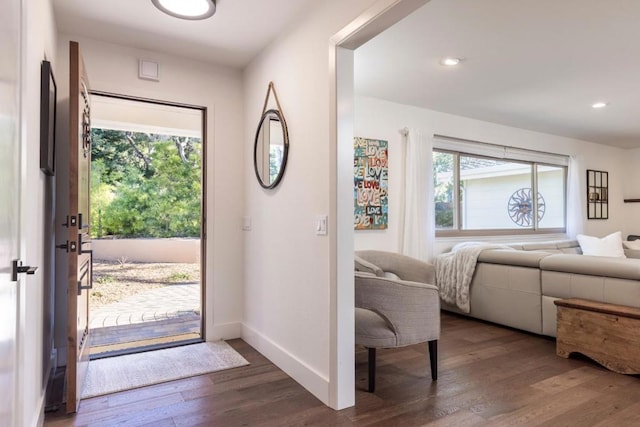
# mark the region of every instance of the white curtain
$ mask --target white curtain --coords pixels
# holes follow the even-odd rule
[[[584,184],[582,180],[584,173],[582,166],[583,162],[581,156],[574,155],[570,157],[569,161],[567,191],[567,223],[566,227],[568,238],[575,239],[577,234],[583,233],[583,211],[586,201],[584,188],[586,188],[586,177]]]
[[[400,221],[400,249],[403,254],[427,261],[431,261],[433,257],[433,246],[435,238],[435,228],[433,202],[433,196],[432,138],[414,129],[409,129],[405,137],[404,185],[403,204]]]

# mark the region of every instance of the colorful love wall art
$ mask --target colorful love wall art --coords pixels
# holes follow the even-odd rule
[[[358,230],[375,229],[386,229],[388,225],[388,142],[383,140],[376,140],[356,137],[354,145],[355,150],[354,159],[354,229]]]

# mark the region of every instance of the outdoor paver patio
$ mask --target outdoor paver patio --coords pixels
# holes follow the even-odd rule
[[[133,324],[177,318],[184,315],[200,314],[200,287],[198,283],[189,283],[187,284],[174,284],[146,291],[127,297],[120,301],[96,309],[90,313],[90,325],[92,329],[98,328]]]

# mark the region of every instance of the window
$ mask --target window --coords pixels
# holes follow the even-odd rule
[[[464,234],[516,234],[542,232],[565,232],[567,167],[565,157],[504,147],[491,146],[492,150],[483,150],[482,144],[474,146],[465,141],[462,148],[470,148],[474,153],[435,148],[433,154],[433,169],[436,234],[440,236]],[[526,160],[527,157],[545,159],[545,163],[533,160]],[[496,156],[480,155],[480,151],[487,151]]]

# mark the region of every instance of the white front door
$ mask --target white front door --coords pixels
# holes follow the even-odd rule
[[[19,255],[19,214],[20,192],[19,184],[20,134],[19,98],[20,88],[20,0],[1,0],[0,5],[0,51],[2,55],[0,62],[0,396],[0,424],[9,426],[16,425],[16,382],[17,322],[18,304],[17,295],[18,283],[12,276],[12,265]]]

